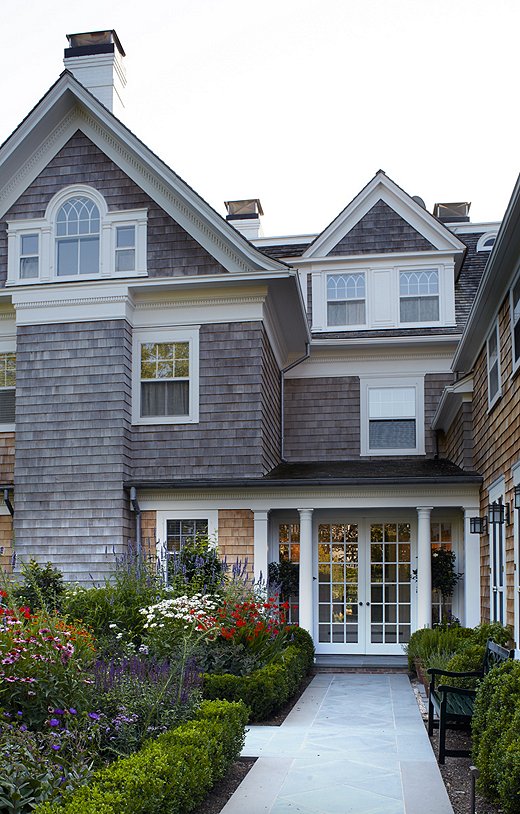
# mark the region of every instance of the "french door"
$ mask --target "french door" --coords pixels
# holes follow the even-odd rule
[[[319,523],[317,530],[317,635],[316,639],[318,653],[402,653],[402,647],[409,639],[411,631],[412,597],[411,583],[412,541],[410,523],[374,522],[364,519],[358,522],[344,523]]]

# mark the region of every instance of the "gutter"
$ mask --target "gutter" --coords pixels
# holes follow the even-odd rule
[[[391,478],[385,477],[353,478],[355,477],[333,478],[322,477],[312,478],[249,479],[189,480],[151,481],[136,481],[125,483],[125,488],[133,488],[141,490],[152,489],[157,490],[215,488],[251,488],[294,487],[298,488],[320,486],[334,487],[339,486],[391,486],[421,484],[443,485],[448,484],[480,484],[484,481],[482,475],[469,473],[458,476],[454,475],[438,476],[423,476],[413,477],[407,476]]]
[[[130,500],[132,507],[132,509],[135,513],[136,552],[138,574],[140,571],[142,556],[141,518],[141,510],[137,498],[137,491],[135,486],[130,486]]]

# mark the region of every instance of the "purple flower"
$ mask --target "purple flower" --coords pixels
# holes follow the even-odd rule
[[[54,751],[58,751],[60,749],[60,745],[58,744],[52,744],[51,747]]]
[[[64,714],[64,710],[62,709],[54,709],[54,713],[58,715],[62,715]]]
[[[55,727],[59,726],[60,722],[59,720],[55,718],[51,718],[49,722],[49,724],[51,727]]]
[[[73,715],[77,714],[77,710],[74,708],[69,708],[69,713]]]
[[[99,714],[93,712],[89,712],[91,713],[88,713],[88,717],[92,719],[93,720],[99,720],[100,716]]]
[[[23,712],[21,711],[17,711],[17,716],[22,716],[23,714]]]
[[[24,724],[23,723],[20,727],[20,731],[24,732],[27,731],[27,726]]]

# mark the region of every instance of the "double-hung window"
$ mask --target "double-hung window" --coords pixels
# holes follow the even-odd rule
[[[403,377],[402,379],[386,378],[377,378],[361,381],[361,455],[424,454],[424,378]]]
[[[365,272],[355,273],[329,274],[327,278],[327,325],[332,326],[345,326],[366,325],[366,285]]]
[[[99,210],[93,200],[84,196],[70,197],[59,209],[56,219],[56,276],[94,275],[99,273],[100,263],[100,217]]]
[[[499,332],[498,321],[497,319],[488,337],[486,345],[487,347],[487,367],[488,389],[488,405],[490,409],[501,395],[500,357]]]
[[[15,397],[16,375],[16,354],[13,352],[2,352],[0,355],[0,429],[11,428],[15,421]]]
[[[424,270],[400,271],[399,276],[400,311],[400,323],[431,323],[439,320],[439,269],[426,269]]]
[[[517,369],[520,364],[520,274],[516,279],[511,289],[511,322],[512,344],[512,362],[513,372]]]
[[[135,270],[136,252],[136,241],[135,226],[131,225],[116,226],[115,266],[115,272],[127,272]]]
[[[135,332],[134,338],[133,383],[133,423],[185,423],[198,421],[198,333],[196,329],[185,330],[177,329],[156,331],[152,329]]]
[[[22,280],[39,278],[39,235],[37,234],[20,234],[20,254],[19,275]]]

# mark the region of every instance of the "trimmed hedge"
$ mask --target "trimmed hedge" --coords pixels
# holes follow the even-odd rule
[[[479,771],[478,787],[480,792],[493,802],[498,803],[505,814],[517,814],[520,810],[520,662],[508,661],[502,665],[491,670],[478,687],[472,726],[473,746],[473,759]]]
[[[109,766],[95,773],[90,784],[77,790],[61,803],[47,803],[36,808],[35,814],[120,814],[167,814],[187,814],[203,801],[212,785],[223,777],[231,763],[239,756],[244,740],[244,728],[247,721],[247,711],[243,704],[223,701],[204,701],[195,719],[145,743],[141,750],[126,758],[119,759]]]
[[[304,677],[312,666],[314,658],[314,647],[311,636],[302,628],[294,628],[292,642],[279,657],[247,676],[237,676],[229,674],[204,674],[203,694],[206,699],[224,699],[230,701],[242,701],[249,709],[251,721],[263,721],[279,711],[297,691]]]

